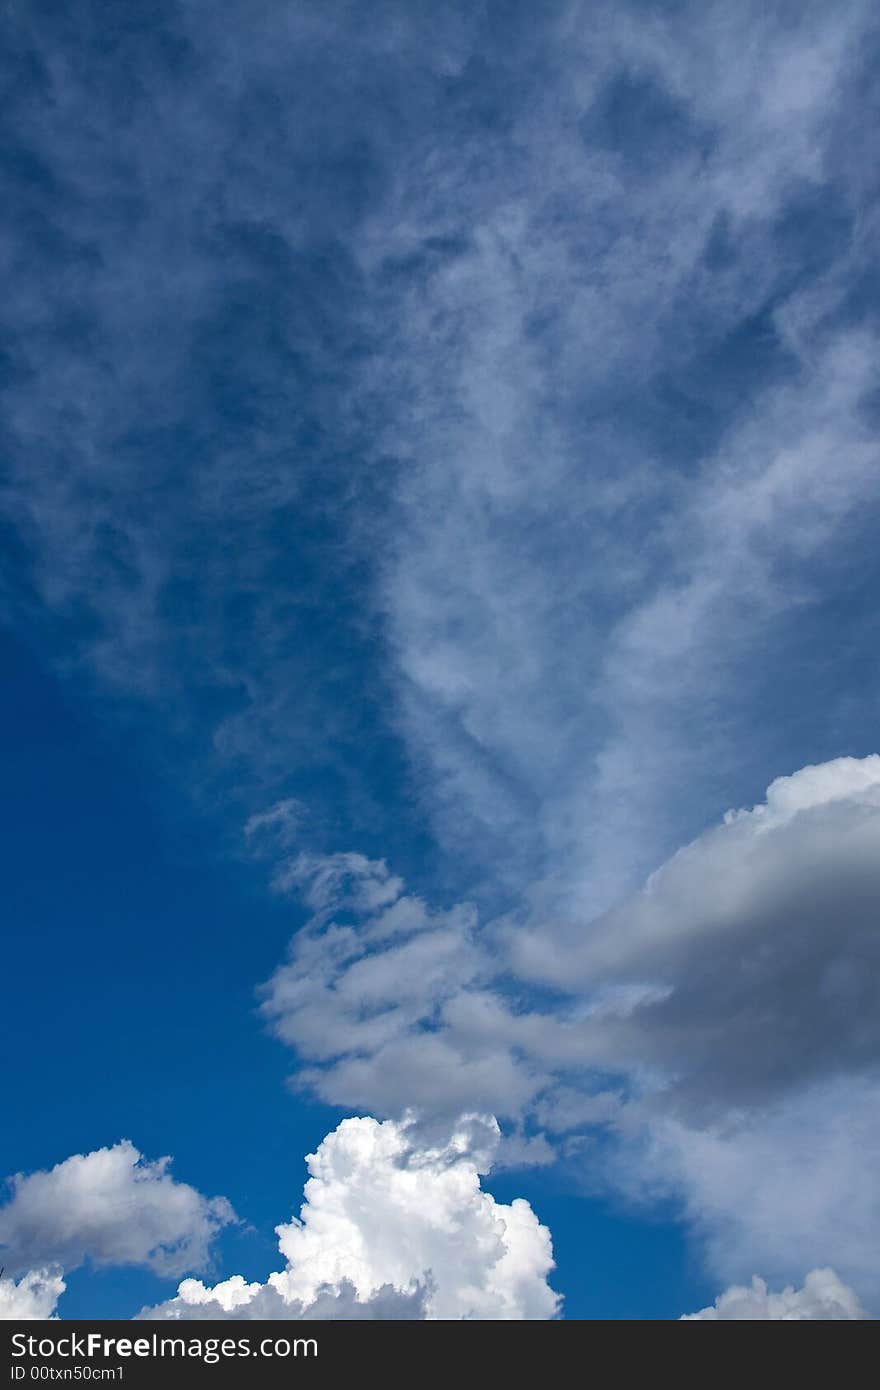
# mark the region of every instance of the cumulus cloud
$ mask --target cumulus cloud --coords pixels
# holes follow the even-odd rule
[[[310,1175],[299,1217],[278,1228],[280,1250],[288,1264],[264,1284],[249,1283],[236,1275],[211,1288],[194,1279],[182,1282],[175,1299],[140,1316],[169,1318],[352,1317],[454,1319],[548,1319],[557,1315],[560,1299],[546,1282],[553,1265],[550,1234],[523,1199],[501,1204],[481,1188],[480,1175],[492,1164],[500,1135],[495,1121],[472,1115],[432,1148],[422,1145],[414,1123],[358,1118],[344,1120],[307,1159]]]
[[[0,1277],[0,1320],[44,1320],[53,1317],[58,1299],[66,1287],[60,1272],[47,1269],[38,1269],[24,1273],[17,1282],[8,1277]]]
[[[146,1160],[128,1140],[113,1146],[70,1157],[49,1170],[16,1175],[10,1180],[11,1196],[0,1212],[0,1259],[12,1273],[49,1262],[71,1270],[88,1260],[96,1265],[140,1265],[171,1277],[204,1266],[213,1240],[222,1227],[235,1219],[232,1209],[225,1197],[206,1198],[190,1185],[175,1180],[168,1171],[170,1159]]]
[[[693,1314],[683,1315],[681,1320],[859,1320],[867,1317],[853,1290],[846,1287],[831,1268],[817,1268],[807,1274],[802,1288],[786,1287],[779,1293],[770,1292],[764,1279],[754,1276],[750,1287],[740,1286],[731,1287],[719,1296],[713,1305]]]

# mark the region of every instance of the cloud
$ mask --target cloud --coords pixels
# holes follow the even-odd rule
[[[754,1275],[750,1287],[732,1286],[718,1297],[713,1305],[693,1314],[683,1315],[681,1320],[859,1320],[867,1317],[853,1290],[844,1285],[831,1268],[817,1268],[807,1274],[803,1287],[798,1290],[789,1285],[779,1293],[770,1292],[764,1280]]]
[[[0,1260],[13,1272],[51,1263],[69,1270],[88,1261],[96,1265],[140,1265],[170,1277],[205,1265],[213,1239],[223,1227],[235,1219],[231,1206],[223,1197],[207,1199],[190,1186],[170,1177],[168,1157],[148,1162],[127,1139],[114,1146],[70,1157],[49,1170],[13,1176],[10,1199],[0,1210]]]
[[[299,1218],[277,1228],[287,1267],[262,1285],[234,1276],[211,1289],[194,1280],[183,1281],[174,1300],[143,1312],[144,1317],[425,1317],[429,1319],[549,1319],[557,1314],[560,1300],[546,1282],[553,1265],[550,1234],[522,1198],[503,1205],[481,1189],[480,1176],[492,1163],[500,1135],[494,1121],[471,1115],[434,1147],[421,1146],[413,1122],[378,1121],[371,1118],[345,1119],[307,1159],[310,1174]]]
[[[293,873],[282,865],[285,882],[302,881],[310,904],[320,910],[292,940],[288,959],[263,987],[262,1011],[276,1035],[293,1047],[308,1066],[301,1079],[329,1101],[398,1113],[412,1105],[452,1116],[473,1107],[508,1113],[512,1098],[505,1086],[524,1100],[528,1092],[512,1062],[491,1048],[460,1053],[442,1025],[444,1005],[481,978],[490,963],[477,942],[477,913],[463,904],[446,911],[430,909],[421,899],[402,893],[403,884],[381,864],[353,854],[336,854],[324,860],[296,858]]]
[[[59,1272],[45,1269],[26,1272],[17,1282],[8,1277],[0,1277],[0,1320],[45,1320],[53,1317],[58,1298],[65,1290],[66,1286]]]
[[[825,1079],[874,1071],[880,1062],[880,942],[876,928],[880,899],[880,756],[844,758],[774,781],[762,806],[733,814],[683,849],[651,876],[645,888],[595,923],[554,946],[544,933],[511,934],[511,948],[522,971],[567,991],[642,985],[654,987],[627,1013],[584,1022],[584,1049],[606,1065],[650,1069],[664,1082],[663,1105],[699,1106],[719,1110],[762,1102]]]

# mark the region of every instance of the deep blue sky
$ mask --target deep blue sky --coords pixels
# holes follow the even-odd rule
[[[300,1208],[305,1157],[347,1114],[450,1124],[458,1113],[497,1113],[511,1163],[524,1139],[544,1163],[500,1167],[483,1185],[505,1203],[523,1195],[552,1233],[566,1317],[667,1318],[708,1305],[727,1284],[755,1273],[800,1285],[813,1265],[833,1265],[871,1307],[876,1300],[874,1130],[840,1152],[832,1136],[855,1129],[880,1056],[866,981],[873,978],[874,786],[880,688],[877,195],[878,29],[868,4],[628,4],[146,0],[120,5],[28,0],[0,18],[7,97],[0,120],[4,287],[0,345],[0,762],[4,775],[4,1174],[31,1173],[129,1138],[148,1159],[172,1154],[174,1177],[235,1206],[203,1277],[264,1279],[279,1264],[273,1227]],[[105,1269],[92,1236],[71,1263],[60,1316],[128,1316],[175,1293],[144,1256]],[[385,930],[380,912],[393,897],[411,915],[421,923]],[[728,810],[770,807],[717,831]],[[789,1208],[773,1177],[809,1196]],[[781,794],[772,781],[819,765]],[[645,877],[672,861],[646,899]]]

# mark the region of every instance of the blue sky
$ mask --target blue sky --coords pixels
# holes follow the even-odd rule
[[[0,342],[2,703],[6,1084],[0,1309],[8,1315],[428,1317],[854,1317],[880,1308],[876,985],[880,847],[876,222],[878,30],[869,5],[515,4],[206,3],[190,0],[67,9],[36,0],[0,20],[10,96],[0,122],[6,285]]]

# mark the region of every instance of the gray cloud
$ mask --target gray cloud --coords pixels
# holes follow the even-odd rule
[[[650,878],[645,889],[584,931],[572,931],[555,942],[547,933],[510,934],[511,949],[522,971],[569,991],[610,982],[654,987],[631,1011],[585,1024],[585,1049],[600,1042],[602,1060],[652,1068],[665,1083],[663,1105],[675,1099],[724,1108],[758,1103],[823,1078],[874,1071],[880,1062],[878,1016],[880,969],[880,756],[861,760],[843,759],[778,780],[769,788],[767,804],[733,816],[679,852]]]

